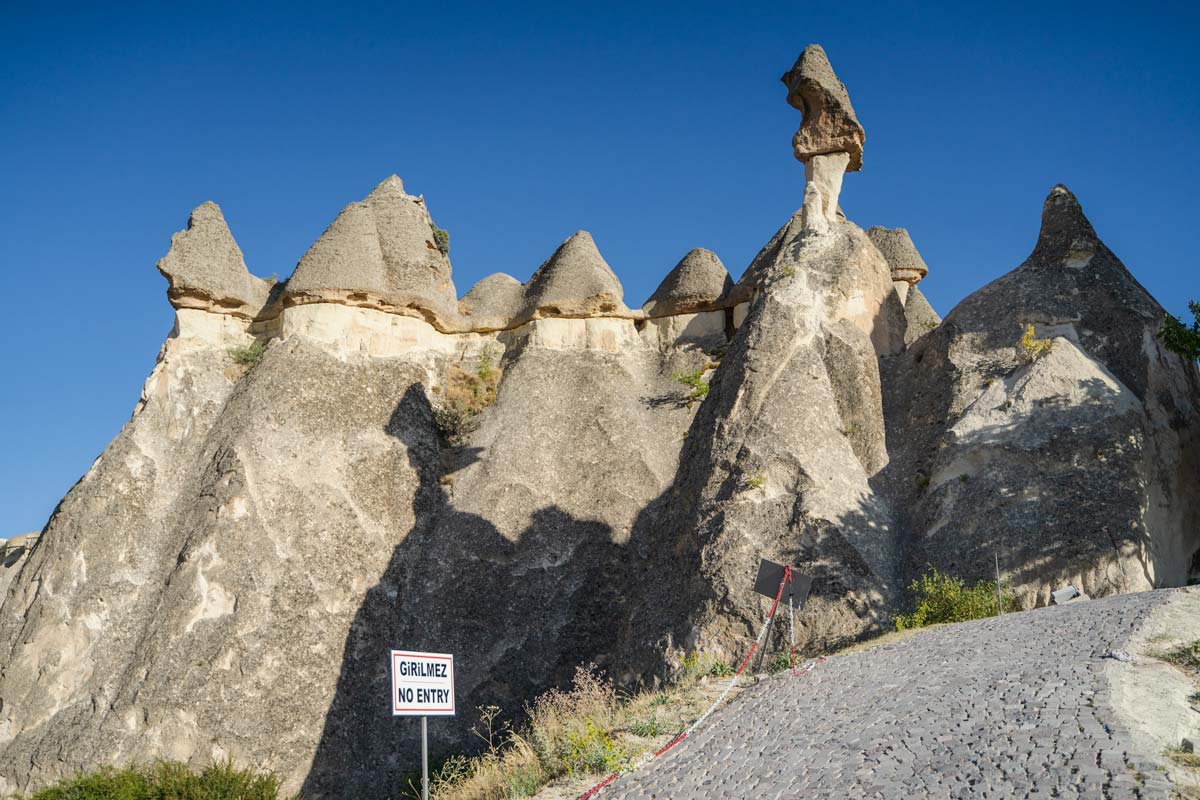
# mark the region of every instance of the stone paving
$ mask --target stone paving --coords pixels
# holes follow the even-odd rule
[[[831,658],[798,679],[786,673],[764,680],[714,715],[705,727],[638,772],[621,777],[603,798],[678,800],[694,798],[1170,798],[1172,784],[1150,754],[1129,752],[1132,739],[1114,711],[1105,674],[1105,653],[1124,648],[1133,632],[1174,593],[1157,591],[1075,603],[924,631],[906,640]]]

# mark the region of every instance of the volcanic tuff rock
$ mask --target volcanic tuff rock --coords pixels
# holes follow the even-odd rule
[[[905,285],[896,287],[902,292],[902,297],[906,297],[908,288],[915,285],[928,274],[928,267],[914,246],[907,230],[903,228],[890,229],[877,226],[868,229],[867,234],[891,266],[893,282]]]
[[[619,281],[599,252],[590,233],[581,230],[566,239],[536,271],[526,286],[521,322],[547,316],[562,317],[582,317],[606,315],[631,316],[623,301],[623,290]]]
[[[395,174],[379,184],[363,202],[349,204],[303,256],[286,286],[285,303],[334,302],[380,309],[425,319],[442,331],[453,329],[457,312],[457,297],[451,278],[450,262],[434,242],[433,224],[423,199],[406,194],[401,180]]]
[[[661,680],[694,650],[741,657],[761,622],[765,601],[749,591],[759,556],[795,564],[815,578],[812,601],[796,622],[800,651],[811,654],[880,629],[905,605],[904,588],[929,564],[970,579],[991,576],[994,557],[1027,604],[1045,604],[1050,590],[1071,581],[1092,596],[1181,583],[1199,575],[1200,372],[1162,347],[1154,335],[1165,314],[1100,241],[1071,194],[1058,186],[1047,199],[1038,246],[1022,267],[977,292],[941,321],[914,284],[916,249],[864,231],[837,212],[837,192],[856,140],[813,156],[805,203],[764,246],[734,287],[715,254],[693,250],[640,310],[626,308],[618,280],[584,231],[566,240],[526,283],[494,274],[456,301],[448,261],[436,246],[426,206],[391,177],[362,202],[349,205],[305,255],[283,290],[251,278],[215,206],[201,206],[162,262],[177,318],[130,421],[57,508],[0,601],[0,794],[29,790],[78,769],[167,756],[200,764],[218,757],[277,771],[308,798],[387,796],[411,766],[411,730],[387,716],[387,648],[398,646],[457,652],[459,709],[494,703],[511,713],[591,660],[628,686]],[[814,131],[847,130],[853,114],[821,51],[808,49],[791,75]],[[471,746],[465,724],[431,726],[435,756]],[[1016,346],[1026,323],[1054,345],[1036,360]],[[229,350],[264,343],[256,365],[235,364]],[[483,410],[455,424],[464,396]]]
[[[648,316],[652,317],[712,310],[721,308],[733,284],[728,272],[716,254],[702,248],[695,248],[685,255],[662,282],[642,308]]]
[[[241,251],[229,230],[219,206],[207,201],[192,211],[185,230],[173,235],[168,253],[157,263],[157,268],[169,282],[168,297],[175,308],[192,308],[218,312],[253,319],[262,313],[270,295],[272,283],[251,275],[246,266]]]
[[[857,171],[861,169],[865,131],[858,121],[844,85],[836,76],[825,52],[820,45],[812,44],[803,50],[791,70],[780,78],[788,89],[787,102],[803,114],[801,125],[792,140],[795,158],[806,163],[814,156],[843,152],[851,155],[845,171]]]
[[[459,303],[459,312],[471,329],[476,331],[503,330],[513,326],[515,320],[519,317],[525,302],[524,296],[525,288],[521,282],[507,274],[495,273],[484,278],[472,287]]]
[[[925,335],[900,357],[888,417],[896,505],[907,510],[914,565],[928,563],[954,574],[983,578],[991,573],[994,557],[1026,603],[1046,604],[1050,590],[1070,582],[1091,596],[1185,583],[1198,572],[1195,556],[1200,548],[1200,379],[1195,365],[1165,350],[1156,336],[1165,313],[1098,237],[1073,194],[1057,185],[1046,198],[1037,245],[1024,264],[965,299],[934,331]],[[1053,342],[1049,354],[1034,360],[1017,344],[1026,325]]]

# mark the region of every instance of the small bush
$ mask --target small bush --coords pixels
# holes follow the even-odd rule
[[[1200,302],[1190,301],[1188,307],[1194,318],[1194,322],[1189,326],[1176,316],[1168,314],[1157,336],[1167,349],[1178,354],[1191,361],[1196,361],[1200,356]]]
[[[671,704],[671,699],[669,695],[663,692],[659,692],[653,696],[650,702],[650,706],[665,706]]]
[[[959,622],[994,616],[998,613],[996,583],[992,581],[982,580],[968,587],[962,579],[944,574],[933,568],[924,576],[912,583],[911,588],[917,599],[916,610],[911,614],[896,617],[896,630],[912,629],[937,624]],[[1006,590],[1002,590],[1002,600],[1005,611],[1020,610],[1014,594]]]
[[[708,367],[703,367],[693,372],[683,372],[677,373],[673,376],[675,381],[689,388],[688,400],[692,401],[703,400],[707,395],[709,391],[709,385],[703,378]]]
[[[774,674],[791,668],[792,664],[792,656],[790,652],[777,652],[773,657],[766,661],[765,668],[768,673]]]
[[[265,351],[265,346],[260,342],[256,341],[249,345],[244,347],[230,348],[228,352],[234,361],[236,363],[243,366],[252,367],[260,361],[262,356]]]
[[[1200,673],[1200,640],[1185,644],[1179,645],[1156,655],[1161,659],[1181,668]],[[1197,697],[1198,693],[1193,698]]]
[[[448,255],[450,247],[450,234],[444,229],[434,226],[432,229],[434,242],[439,251],[444,255]]]
[[[130,766],[120,770],[108,768],[61,782],[38,792],[29,800],[193,800],[278,800],[280,783],[274,775],[234,767],[230,761],[215,762],[197,773],[182,763],[161,761],[147,766]]]
[[[618,770],[626,761],[622,750],[608,734],[593,721],[587,720],[583,729],[569,732],[566,737],[566,745],[562,760],[568,774],[606,774]]]
[[[580,770],[591,770],[591,765],[619,758],[619,750],[604,731],[615,727],[619,717],[620,701],[615,687],[593,666],[577,668],[570,690],[552,690],[537,698],[526,710],[529,720],[529,734],[532,746],[539,760],[551,777]]]
[[[1050,352],[1053,344],[1049,338],[1037,339],[1033,324],[1026,324],[1022,335],[1018,343],[1022,359],[1027,363],[1032,363]]]
[[[664,732],[662,725],[659,722],[656,714],[652,714],[648,717],[636,720],[630,724],[629,731],[640,737],[647,738],[656,736]]]
[[[730,665],[714,656],[703,654],[694,651],[683,658],[683,673],[685,678],[694,679],[707,676],[721,677],[730,675],[734,672]]]
[[[469,371],[458,365],[452,366],[447,375],[447,386],[444,391],[434,392],[441,395],[441,401],[434,409],[434,421],[444,438],[451,444],[458,445],[475,429],[477,423],[476,416],[494,402],[502,370],[496,365],[497,355],[492,349],[485,349],[478,357],[473,369]]]
[[[766,485],[766,476],[763,474],[754,474],[756,475],[747,476],[745,481],[746,485],[749,489],[759,489]]]

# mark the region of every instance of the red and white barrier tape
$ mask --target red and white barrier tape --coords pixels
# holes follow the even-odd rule
[[[577,800],[591,800],[623,774],[628,774],[637,770],[667,752],[698,729],[725,700],[760,646],[779,605],[784,587],[792,580],[791,566],[785,566],[784,575],[769,612],[760,630],[749,651],[719,697],[686,729],[660,749],[644,756],[633,764],[612,774],[580,796]],[[792,675],[799,676],[807,673],[827,659],[822,657],[810,662],[797,672],[795,663],[794,615],[792,621],[791,663]]]

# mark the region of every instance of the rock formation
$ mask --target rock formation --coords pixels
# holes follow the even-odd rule
[[[271,290],[271,284],[248,273],[241,251],[230,232],[220,209],[215,203],[207,202],[192,210],[186,229],[174,235],[167,255],[159,261],[157,268],[169,282],[168,297],[174,307],[205,310],[250,319],[258,317],[266,306]]]
[[[308,798],[386,796],[411,767],[411,730],[387,716],[386,649],[397,646],[457,652],[459,709],[492,702],[510,713],[590,660],[627,685],[654,683],[697,649],[731,658],[744,652],[766,609],[750,588],[759,557],[796,564],[815,578],[811,603],[797,621],[802,652],[818,652],[881,630],[906,603],[905,587],[929,564],[970,579],[991,576],[995,557],[1027,605],[1048,603],[1049,591],[1069,581],[1093,596],[1182,583],[1199,573],[1200,372],[1162,348],[1154,335],[1164,313],[1098,238],[1071,194],[1058,186],[1047,199],[1039,241],[1029,260],[940,319],[915,285],[928,271],[904,229],[862,229],[836,211],[842,172],[860,167],[863,132],[820,47],[809,47],[784,81],[804,118],[794,146],[810,175],[804,201],[734,283],[714,253],[691,250],[640,309],[626,307],[620,282],[585,231],[567,238],[527,281],[492,274],[458,300],[426,206],[393,176],[341,212],[282,285],[252,277],[215,204],[201,205],[160,263],[177,318],[131,419],[57,508],[35,545],[0,574],[10,584],[0,600],[0,794],[31,789],[79,769],[163,756],[201,764],[218,757],[277,771]],[[467,721],[431,727],[435,755],[471,746]],[[1016,345],[1026,324],[1054,344],[1040,358]]]
[[[844,172],[861,170],[865,132],[857,119],[845,87],[835,74],[823,48],[814,44],[806,47],[791,70],[780,78],[788,88],[787,101],[802,113],[802,123],[792,140],[794,156],[805,164],[806,189],[803,209],[805,228],[823,230],[838,217],[838,201]]]
[[[401,180],[395,174],[379,184],[364,201],[348,205],[301,259],[287,285],[284,302],[290,306],[317,302],[366,307],[424,319],[440,330],[453,330],[457,313],[457,301],[448,258],[435,243],[434,226],[423,199],[406,194]]]
[[[913,565],[929,563],[951,573],[984,578],[997,558],[1002,570],[1027,605],[1048,603],[1050,591],[1069,582],[1090,596],[1184,584],[1197,574],[1200,485],[1200,379],[1195,366],[1164,350],[1156,335],[1166,313],[1098,237],[1074,196],[1057,185],[1046,198],[1037,245],[1024,264],[965,299],[940,325],[903,354],[897,367],[888,424],[898,505],[906,509]],[[1045,356],[1025,351],[1019,343],[1026,325],[1053,344]]]

